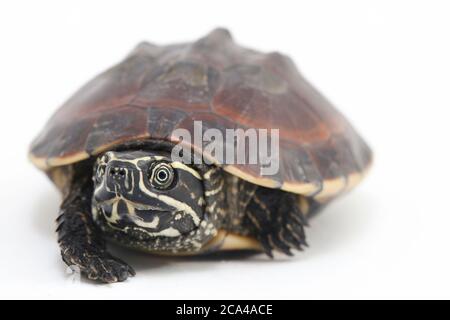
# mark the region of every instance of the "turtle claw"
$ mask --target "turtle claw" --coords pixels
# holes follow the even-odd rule
[[[119,259],[110,256],[104,257],[96,257],[92,259],[87,267],[84,272],[90,280],[96,280],[105,283],[111,283],[122,282],[135,275],[136,274],[132,267],[127,264]]]
[[[265,237],[259,237],[259,241],[265,254],[270,258],[273,259],[274,257],[272,252],[272,248],[269,243],[267,238]]]
[[[88,279],[98,281],[104,283],[111,283],[122,282],[136,275],[136,273],[133,268],[123,261],[111,255],[107,251],[101,250],[62,250],[62,256],[63,260],[67,265],[78,267],[81,273],[87,277]]]
[[[292,256],[293,255],[290,249],[289,243],[284,240],[280,237],[272,237],[270,234],[269,237],[269,241],[271,244],[272,248],[273,248],[283,253],[288,256]]]
[[[282,253],[288,256],[293,256],[292,249],[300,251],[303,251],[303,247],[307,245],[302,232],[302,237],[300,234],[292,235],[288,229],[282,226],[278,227],[282,229],[278,232],[275,230],[269,233],[263,234],[259,236],[259,240],[262,246],[264,253],[271,258],[273,258],[273,251],[277,251]]]
[[[307,246],[304,229],[306,225],[307,219],[300,210],[298,206],[298,197],[294,195],[281,191],[277,192],[264,188],[260,187],[254,195],[252,200],[247,207],[246,212],[250,226],[261,245],[263,250],[269,257],[273,258],[273,251],[278,251],[288,256],[293,256],[292,250],[297,250],[302,251],[304,246]]]

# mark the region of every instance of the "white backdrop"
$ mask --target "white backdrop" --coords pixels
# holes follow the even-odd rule
[[[23,1],[18,0],[0,3],[0,102],[2,111],[0,158],[1,231],[0,236],[0,297],[51,298],[450,298],[450,241],[449,176],[450,156],[448,138],[450,134],[450,3],[446,1],[241,1]],[[34,169],[27,159],[28,145],[54,110],[78,88],[94,75],[122,59],[139,41],[146,40],[158,43],[194,40],[217,26],[229,27],[238,43],[266,51],[278,50],[291,55],[307,78],[321,90],[353,123],[375,150],[375,164],[366,181],[353,192],[338,200],[312,221],[308,233],[310,248],[293,259],[281,258],[272,262],[263,256],[241,259],[166,259],[115,249],[118,254],[136,268],[138,275],[125,283],[110,285],[96,285],[89,282],[72,283],[59,256],[53,222],[59,206],[59,194],[43,174]]]

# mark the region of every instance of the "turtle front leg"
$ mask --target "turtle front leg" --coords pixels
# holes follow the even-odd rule
[[[112,256],[107,250],[105,241],[102,237],[100,232],[93,222],[91,212],[92,183],[89,178],[76,178],[68,194],[61,205],[60,214],[57,220],[58,226],[57,230],[58,236],[58,240],[61,250],[62,260],[69,266],[75,266],[79,268],[82,274],[93,280],[109,283],[125,281],[130,276],[134,276],[135,272],[129,265],[117,258]]]
[[[292,194],[284,191],[258,187],[248,204],[246,208],[246,220],[255,237],[259,240],[265,252],[268,256],[273,257],[273,250],[277,250],[287,255],[292,256],[291,249],[302,250],[303,246],[307,246],[304,229],[307,224],[306,218],[299,208],[299,200],[298,195]]]

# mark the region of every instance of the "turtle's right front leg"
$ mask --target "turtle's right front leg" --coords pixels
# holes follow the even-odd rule
[[[82,178],[76,180],[72,185],[71,189],[61,205],[60,214],[57,220],[58,226],[57,230],[58,234],[58,240],[61,250],[62,259],[68,266],[76,266],[80,269],[81,273],[85,275],[90,279],[108,283],[118,282],[126,280],[130,276],[134,276],[135,272],[129,265],[117,258],[112,256],[106,249],[106,244],[98,229],[94,224],[91,214],[91,208],[92,186],[89,178]]]

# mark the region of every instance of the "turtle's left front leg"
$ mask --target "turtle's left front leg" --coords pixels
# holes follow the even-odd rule
[[[68,265],[78,267],[82,273],[90,279],[108,283],[117,282],[126,280],[130,276],[134,276],[135,272],[129,265],[117,258],[112,256],[107,250],[105,241],[93,221],[91,212],[92,183],[89,177],[77,177],[72,184],[69,192],[62,203],[59,216],[57,220],[58,226],[57,230],[58,234],[58,240],[61,250],[62,259]]]
[[[266,254],[272,257],[272,251],[277,250],[292,256],[291,249],[302,250],[302,246],[307,246],[304,229],[307,224],[306,213],[301,212],[299,205],[299,195],[294,194],[280,190],[276,190],[262,187],[257,187],[248,204],[245,211],[245,220],[253,234],[260,242]]]

